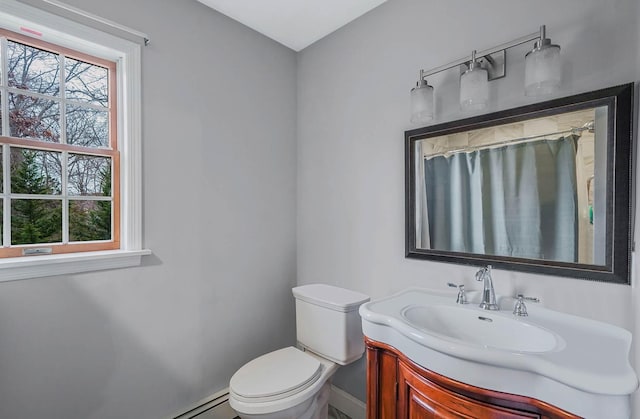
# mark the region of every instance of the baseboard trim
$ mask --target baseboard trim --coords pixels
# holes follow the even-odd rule
[[[226,388],[195,403],[185,412],[175,416],[172,416],[171,419],[190,419],[204,412],[214,408],[227,402],[229,398],[229,390],[230,389]]]
[[[366,419],[366,404],[343,390],[333,385],[331,387],[329,404],[333,406],[353,419]]]

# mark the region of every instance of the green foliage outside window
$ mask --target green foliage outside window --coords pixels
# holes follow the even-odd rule
[[[62,222],[61,205],[61,200],[29,199],[14,199],[11,204],[12,210],[11,224],[12,244],[48,243],[61,241]],[[37,152],[29,150],[22,150],[20,161],[12,172],[11,183],[12,190],[24,194],[51,195],[56,193],[59,187],[56,181],[49,176],[44,175],[37,160]]]

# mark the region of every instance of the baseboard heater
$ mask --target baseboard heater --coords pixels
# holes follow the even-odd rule
[[[205,414],[207,419],[239,419],[235,411],[230,407],[228,402],[229,396],[228,389],[224,390],[204,399],[197,403],[189,410],[179,415],[172,418],[173,419],[191,419],[196,418],[200,415]]]

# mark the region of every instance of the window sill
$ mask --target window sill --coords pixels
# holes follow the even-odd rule
[[[142,256],[152,254],[151,249],[141,250],[122,250],[91,252],[51,255],[10,258],[0,260],[0,282],[34,278],[49,276],[70,274],[136,266],[140,266]]]

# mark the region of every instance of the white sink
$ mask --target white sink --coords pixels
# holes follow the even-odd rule
[[[413,305],[405,308],[401,313],[402,317],[409,325],[428,333],[455,340],[460,342],[492,349],[519,352],[546,352],[555,350],[562,346],[562,340],[551,332],[542,328],[514,317],[510,318],[488,312],[481,312],[462,306],[436,305]]]
[[[536,398],[584,417],[628,418],[630,414],[630,395],[638,388],[638,379],[629,362],[631,333],[616,326],[551,310],[534,303],[527,303],[529,317],[517,317],[512,314],[513,298],[499,298],[500,311],[490,311],[479,309],[477,302],[464,305],[455,304],[455,294],[418,289],[409,289],[389,297],[367,303],[360,307],[363,331],[368,338],[394,347],[418,365],[440,374],[478,387]]]

